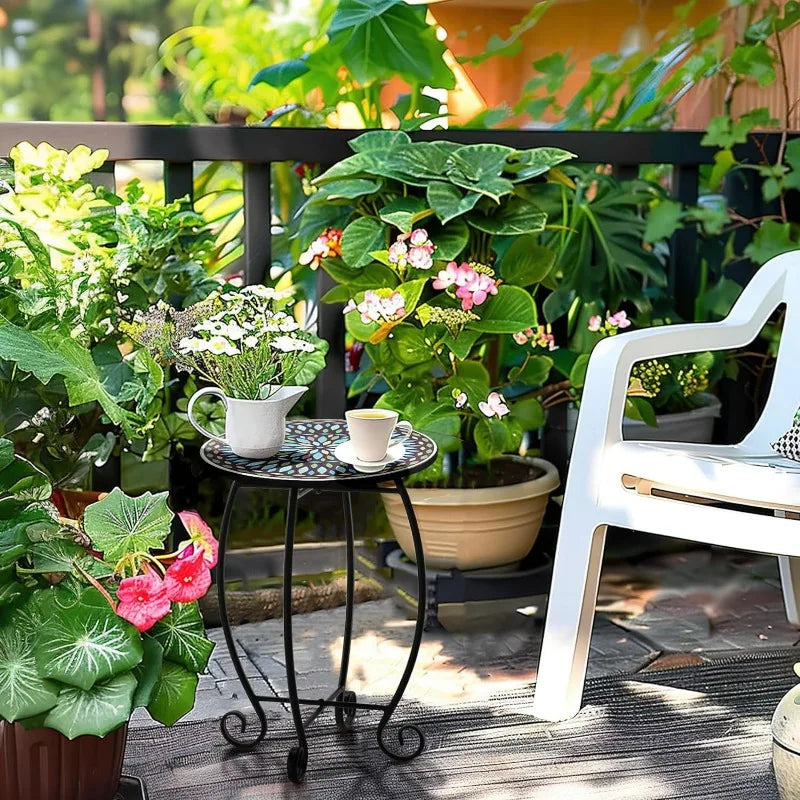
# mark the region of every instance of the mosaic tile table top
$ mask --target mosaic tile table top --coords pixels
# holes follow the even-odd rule
[[[281,450],[271,458],[260,460],[243,458],[233,454],[227,445],[213,441],[206,442],[201,449],[201,457],[211,466],[242,478],[278,482],[308,481],[312,482],[337,481],[349,479],[380,481],[407,475],[421,470],[433,462],[437,451],[436,445],[430,437],[415,431],[404,441],[404,457],[386,465],[381,471],[367,474],[358,472],[354,467],[337,459],[334,454],[335,449],[349,438],[345,420],[289,420],[286,425],[285,443]]]

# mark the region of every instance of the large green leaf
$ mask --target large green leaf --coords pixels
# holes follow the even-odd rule
[[[28,501],[40,501],[49,499],[52,489],[49,479],[45,474],[30,462],[19,456],[13,456],[12,460],[0,468],[0,497]]]
[[[97,682],[130,669],[141,661],[143,652],[139,633],[134,627],[117,616],[97,590],[90,588],[83,592],[80,604],[64,610],[58,606],[52,593],[39,602],[39,610],[44,621],[35,646],[36,663],[41,675],[83,689],[89,689]]]
[[[427,201],[442,223],[446,223],[455,218],[471,210],[482,196],[479,192],[469,191],[465,193],[452,184],[435,180],[429,182],[427,188]]]
[[[162,670],[163,660],[163,649],[157,641],[148,635],[142,638],[143,652],[142,661],[132,670],[137,682],[137,688],[132,701],[133,708],[146,707],[150,701]]]
[[[327,32],[332,46],[341,49],[341,58],[359,84],[368,85],[375,81],[398,75],[415,85],[425,82],[438,88],[454,88],[454,77],[443,61],[444,45],[436,40],[435,28],[426,24],[426,10],[424,6],[410,6],[402,0],[340,0]]]
[[[481,144],[465,145],[458,148],[451,154],[447,162],[445,173],[450,182],[465,189],[487,196],[499,202],[501,197],[511,193],[514,187],[510,180],[500,176],[506,164],[506,159],[517,152],[512,148],[497,144],[479,143]]]
[[[512,179],[515,183],[533,178],[543,174],[556,165],[577,157],[576,155],[560,148],[548,147],[541,147],[516,152],[507,159],[506,172],[514,173]]]
[[[351,222],[343,231],[341,243],[342,249],[342,257],[349,266],[354,268],[364,266],[372,261],[371,252],[382,248],[386,243],[387,229],[385,225],[375,218],[369,217],[360,217]]]
[[[480,319],[468,323],[468,328],[484,332],[513,334],[535,325],[536,315],[536,309],[531,295],[523,289],[515,286],[501,285],[498,289],[498,294],[489,298],[485,303],[474,309],[480,315]]]
[[[488,461],[500,455],[506,450],[507,438],[506,428],[501,420],[494,418],[484,418],[477,423],[474,430],[474,438],[479,457],[484,461]]]
[[[529,233],[515,238],[504,254],[500,264],[500,271],[503,279],[508,283],[524,287],[530,286],[541,282],[550,271],[555,261],[556,255],[554,251],[538,243],[536,236]]]
[[[250,87],[260,83],[263,83],[276,88],[282,89],[295,80],[309,72],[309,68],[305,57],[296,58],[272,64],[258,71],[250,82]]]
[[[19,327],[0,316],[0,358],[16,363],[21,370],[32,374],[45,385],[56,375],[62,376],[67,389],[70,405],[77,406],[85,403],[98,402],[108,417],[116,424],[120,425],[128,436],[134,437],[132,415],[120,406],[103,385],[103,381],[89,351],[75,340],[66,335],[54,332],[30,331]]]
[[[421,220],[433,213],[421,198],[410,196],[397,198],[380,209],[379,215],[382,220],[408,234]]]
[[[173,603],[171,612],[152,628],[148,634],[162,646],[165,658],[182,665],[193,672],[198,673],[204,671],[215,645],[206,638],[203,622],[197,603]]]
[[[521,198],[515,197],[510,199],[495,212],[490,214],[474,210],[468,215],[467,220],[471,226],[484,232],[496,235],[515,235],[541,232],[545,229],[547,215],[536,207]]]
[[[375,193],[381,188],[382,182],[378,179],[374,179],[355,177],[351,178],[332,181],[325,184],[320,190],[328,200],[352,199]]]
[[[434,231],[430,233],[436,246],[434,254],[437,259],[449,261],[458,257],[467,245],[469,238],[469,230],[466,224],[463,220],[454,220],[444,226],[438,232]]]
[[[409,324],[401,324],[392,329],[392,337],[389,341],[389,348],[394,358],[404,365],[413,365],[430,359],[435,338],[434,331],[427,328],[421,329]]]
[[[513,382],[517,381],[534,386],[538,386],[544,383],[548,376],[553,365],[553,359],[542,355],[529,356],[521,366],[512,368],[509,372],[509,379]]]
[[[104,736],[128,721],[132,711],[132,701],[137,685],[135,677],[129,672],[125,672],[109,679],[98,683],[88,690],[75,687],[68,687],[60,691],[57,704],[48,714],[44,721],[45,726],[56,730],[71,740],[83,735]]]
[[[511,410],[511,417],[519,422],[523,430],[536,430],[543,426],[545,422],[545,414],[544,410],[539,402],[536,398],[528,398],[513,403]]]
[[[349,142],[350,148],[356,153],[374,153],[380,155],[384,155],[397,147],[409,144],[411,140],[406,132],[395,130],[377,130],[365,132]]]
[[[441,452],[452,452],[458,450],[461,444],[460,437],[461,419],[455,408],[449,407],[436,402],[431,401],[408,405],[402,415],[409,420],[415,429],[431,437],[436,443]]]
[[[127,553],[145,552],[152,548],[161,548],[169,533],[173,515],[167,504],[168,492],[153,494],[147,492],[137,497],[129,497],[117,486],[103,499],[86,507],[84,519],[85,529],[96,549],[103,552],[106,562],[115,563]]]
[[[198,679],[197,675],[179,664],[165,659],[160,674],[147,707],[152,718],[163,725],[170,726],[191,711],[194,706]]]
[[[0,630],[0,719],[10,722],[46,712],[56,704],[59,688],[57,684],[41,676],[36,665],[31,637],[15,626],[15,620],[12,616],[10,623]]]
[[[87,553],[83,547],[71,541],[64,539],[52,539],[52,540],[37,542],[29,545],[27,550],[33,562],[32,573],[49,573],[72,572],[76,566],[98,578],[102,578],[110,576],[114,570],[109,565]]]

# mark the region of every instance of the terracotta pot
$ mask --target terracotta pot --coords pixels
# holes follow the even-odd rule
[[[44,728],[26,730],[21,724],[0,722],[0,799],[9,800],[112,800],[118,791],[122,770],[128,728],[127,724],[110,733],[106,737],[82,736],[70,741],[55,730]]]
[[[792,688],[783,698],[778,705],[772,719],[773,751],[773,766],[781,800],[796,800],[800,795],[800,705],[797,701],[800,697],[800,685]]]
[[[527,555],[536,541],[550,493],[559,486],[558,472],[553,465],[543,459],[527,458],[523,460],[545,472],[539,478],[512,485],[471,489],[409,489],[409,495],[419,524],[426,564],[431,568],[468,570],[499,566],[519,561]],[[414,556],[413,540],[401,500],[395,494],[381,494],[394,535],[406,555],[413,560]]]
[[[79,520],[82,516],[87,506],[104,498],[107,493],[88,490],[64,489],[57,489],[53,491],[51,499],[59,510],[63,517],[72,520]]]

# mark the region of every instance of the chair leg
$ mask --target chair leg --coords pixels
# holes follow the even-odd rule
[[[561,525],[557,549],[532,711],[537,718],[553,721],[567,720],[579,712],[582,697],[607,526],[601,525],[588,532],[579,529],[569,516],[565,514]]]
[[[793,627],[800,628],[800,559],[786,556],[779,556],[778,559],[780,576],[785,608],[788,621]]]

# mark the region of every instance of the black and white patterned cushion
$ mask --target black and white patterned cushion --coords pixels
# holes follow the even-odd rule
[[[784,434],[775,442],[771,445],[774,450],[783,456],[793,460],[800,461],[800,419],[796,418],[791,429]]]

